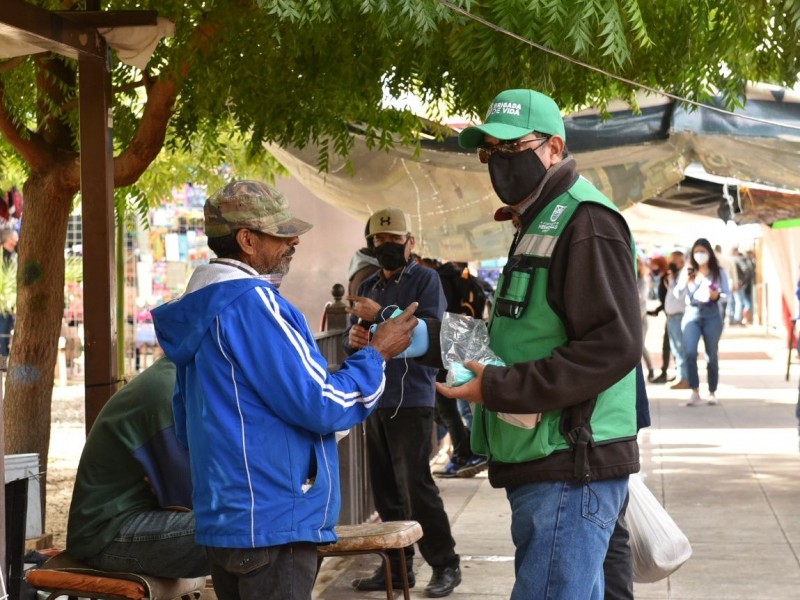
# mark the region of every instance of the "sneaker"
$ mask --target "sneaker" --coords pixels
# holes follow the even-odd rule
[[[425,596],[437,598],[447,596],[452,593],[455,587],[461,583],[461,573],[459,565],[454,567],[434,567],[432,577],[425,589]]]
[[[435,471],[434,470],[432,474],[436,477],[443,478],[454,478],[458,476],[458,471],[460,467],[453,456],[447,464],[443,469]]]
[[[485,457],[477,455],[473,455],[457,468],[456,476],[462,478],[468,478],[473,477],[488,467],[488,462]]]
[[[688,406],[692,407],[693,406],[697,406],[701,404],[701,400],[699,394],[697,390],[693,390],[687,405]]]
[[[689,389],[689,386],[688,381],[684,380],[680,380],[670,386],[670,389],[676,390],[679,389]]]
[[[714,392],[710,392],[707,398],[707,403],[710,405],[717,405],[718,401],[716,397]]]
[[[353,588],[359,591],[382,591],[386,590],[386,580],[383,565],[380,565],[370,577],[357,579],[353,580],[351,584]],[[403,590],[403,584],[399,572],[399,568],[392,567],[392,588],[398,590]],[[415,587],[415,574],[410,568],[407,573],[409,588]]]

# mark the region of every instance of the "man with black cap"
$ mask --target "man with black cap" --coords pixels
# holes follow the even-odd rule
[[[368,467],[374,502],[383,521],[413,519],[421,524],[424,534],[418,543],[422,556],[433,568],[433,575],[425,590],[427,597],[445,597],[462,581],[459,561],[446,512],[429,467],[435,409],[434,380],[438,369],[423,365],[415,359],[396,358],[387,367],[386,389],[377,408],[365,423]],[[368,224],[368,234],[381,269],[362,283],[351,309],[351,326],[345,334],[345,350],[351,354],[369,344],[369,325],[390,319],[396,308],[403,309],[415,302],[419,305],[415,314],[422,320],[440,324],[446,304],[439,277],[435,271],[423,267],[410,257],[416,243],[408,215],[398,208],[388,208],[372,214]],[[369,591],[386,589],[383,569],[379,567],[372,576],[352,581],[356,590]],[[400,565],[399,554],[392,557],[393,586],[400,586]],[[414,550],[412,545],[406,551],[409,583],[413,586],[415,582],[412,564]]]
[[[484,124],[464,129],[458,138],[462,147],[477,150],[480,161],[487,165],[494,190],[504,204],[494,218],[513,221],[516,232],[496,293],[490,324],[490,346],[507,366],[489,366],[467,361],[476,378],[457,388],[436,384],[442,394],[476,403],[472,433],[473,452],[489,455],[489,476],[492,486],[505,488],[512,510],[512,534],[516,548],[513,600],[536,598],[602,600],[604,593],[603,565],[611,534],[627,496],[628,475],[639,470],[636,412],[636,367],[642,356],[642,338],[633,244],[628,226],[614,204],[576,171],[574,159],[567,153],[565,129],[559,108],[550,97],[532,90],[518,89],[501,92],[491,103]],[[509,422],[504,413],[531,414],[524,424]]]
[[[334,529],[340,510],[339,472],[335,433],[365,420],[385,388],[385,362],[408,347],[416,321],[413,304],[400,316],[378,327],[369,345],[347,359],[339,372],[329,373],[304,316],[279,293],[278,286],[288,270],[300,238],[312,226],[292,216],[287,199],[276,189],[257,181],[235,181],[207,199],[204,209],[206,235],[217,258],[195,270],[182,297],[152,311],[160,345],[176,366],[177,382],[174,406],[176,436],[189,447],[197,542],[206,547],[217,597],[221,600],[310,600],[317,567],[316,545],[336,541]]]

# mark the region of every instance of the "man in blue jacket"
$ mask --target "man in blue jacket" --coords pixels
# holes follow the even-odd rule
[[[368,466],[375,504],[382,521],[412,519],[421,524],[425,536],[418,543],[422,556],[432,567],[433,575],[424,593],[431,598],[448,596],[461,581],[459,562],[447,515],[429,467],[435,402],[434,383],[437,369],[422,365],[413,359],[399,358],[390,362],[386,370],[386,390],[377,408],[366,421],[366,432]],[[418,302],[416,317],[437,323],[441,321],[446,304],[438,274],[410,259],[415,243],[408,216],[399,209],[389,208],[374,213],[370,219],[368,229],[380,267],[379,271],[362,282],[352,308],[351,326],[345,334],[345,348],[350,353],[360,350],[369,343],[369,325],[389,320],[394,311]],[[371,577],[355,580],[352,585],[359,591],[383,590],[385,586],[383,569],[379,567]],[[415,583],[412,567],[413,546],[406,550],[409,584]],[[392,573],[400,573],[400,560],[394,557]],[[393,586],[400,585],[399,575]]]
[[[309,600],[316,573],[316,545],[336,541],[334,529],[340,510],[339,470],[335,434],[366,419],[384,390],[386,361],[408,347],[416,321],[413,305],[399,317],[378,328],[369,345],[346,360],[339,371],[330,374],[303,315],[278,293],[278,286],[288,270],[300,236],[312,226],[292,216],[287,199],[277,190],[259,181],[235,181],[210,197],[204,205],[205,230],[216,258],[196,269],[183,296],[152,311],[160,345],[177,366],[177,384],[174,404],[177,437],[188,445],[191,463],[197,542],[206,547],[217,596],[220,600]]]

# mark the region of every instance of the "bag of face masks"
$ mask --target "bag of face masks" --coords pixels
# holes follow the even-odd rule
[[[475,377],[475,373],[464,366],[465,361],[472,360],[486,365],[505,366],[504,361],[493,352],[489,346],[489,337],[486,323],[481,319],[477,319],[464,315],[446,312],[442,321],[440,339],[442,362],[447,371],[446,384],[451,387],[463,385]],[[541,414],[523,414],[497,413],[498,418],[512,425],[526,429],[532,429],[539,423]]]
[[[489,347],[489,337],[485,322],[481,319],[477,319],[460,314],[445,312],[442,321],[440,336],[440,341],[443,365],[448,370],[446,382],[451,387],[461,385],[475,377],[474,373],[462,365],[465,361],[472,360],[485,364],[491,364],[501,366],[505,364]]]

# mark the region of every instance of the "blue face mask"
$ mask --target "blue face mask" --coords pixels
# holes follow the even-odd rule
[[[525,201],[536,189],[546,175],[547,170],[533,149],[528,149],[515,153],[495,152],[489,157],[489,172],[493,188],[502,202],[508,205],[513,206]]]

